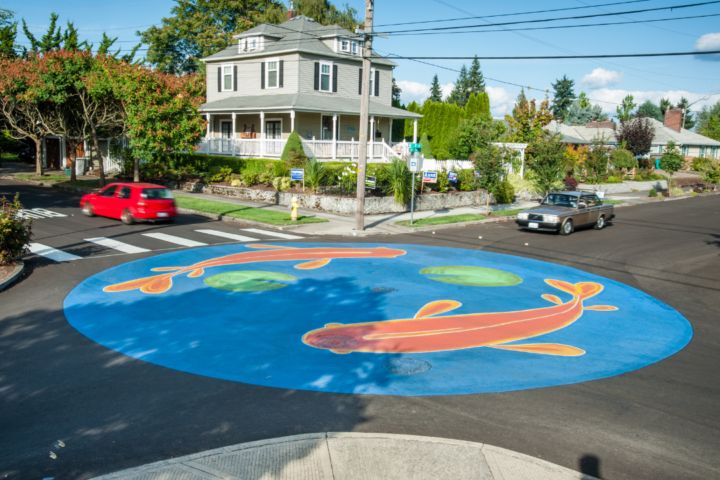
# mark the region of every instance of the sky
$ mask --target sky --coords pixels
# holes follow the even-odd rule
[[[629,11],[691,4],[709,0],[647,0],[624,4],[533,14],[527,12],[616,3],[624,0],[550,0],[546,1],[508,0],[498,3],[473,0],[375,0],[374,29],[379,32],[396,32],[374,41],[374,50],[385,56],[521,56],[680,52],[720,49],[720,2],[698,7],[590,18],[473,28],[470,33],[417,32],[421,28],[502,23]],[[693,111],[720,101],[720,55],[679,57],[596,59],[510,60],[480,60],[494,116],[501,117],[512,110],[521,85],[533,88],[528,96],[542,100],[547,89],[552,100],[552,83],[565,75],[575,81],[576,94],[584,90],[593,102],[611,114],[626,95],[632,94],[637,105],[649,100],[656,102],[665,97],[676,103],[683,96],[689,99]],[[98,45],[103,31],[118,39],[117,45],[128,51],[139,41],[134,32],[159,24],[175,4],[172,0],[108,0],[102,3],[89,0],[70,0],[60,4],[50,0],[16,1],[0,0],[0,6],[16,12],[15,19],[25,19],[31,31],[39,37],[47,28],[51,11],[60,14],[60,22],[73,21],[82,36]],[[427,60],[430,65],[411,60],[398,60],[394,75],[402,91],[401,100],[405,103],[427,99],[433,76],[437,74],[445,95],[449,94],[463,64],[469,65],[471,60]],[[591,24],[614,23],[607,26],[515,31],[509,29]],[[616,25],[617,22],[684,17],[698,18],[650,23]],[[348,5],[358,10],[360,20],[364,18],[365,1],[347,0]],[[446,22],[437,21],[471,16],[483,18]],[[387,24],[427,21],[431,23],[393,26]],[[19,41],[28,44],[25,36],[20,32]],[[523,14],[488,18],[492,15],[518,14]],[[496,32],[477,32],[482,29]]]

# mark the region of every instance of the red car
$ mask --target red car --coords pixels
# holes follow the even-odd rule
[[[83,196],[80,202],[81,207],[84,214],[91,217],[97,215],[119,219],[126,224],[132,224],[137,221],[156,220],[170,220],[177,216],[175,201],[171,191],[167,187],[145,183],[113,183],[94,193]]]

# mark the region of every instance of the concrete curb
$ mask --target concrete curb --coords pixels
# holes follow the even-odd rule
[[[0,176],[0,179],[10,180],[28,184],[38,186],[57,189],[85,195],[93,192],[93,189],[85,189],[73,187],[69,187],[61,185],[58,185],[53,182],[44,182],[20,178],[13,176],[4,175],[6,176]]]
[[[195,215],[222,221],[228,223],[233,223],[270,228],[280,230],[293,230],[303,226],[312,225],[310,224],[303,224],[279,226],[267,223],[243,219],[222,215],[210,213],[184,208],[177,207],[178,213]]]
[[[515,214],[514,216],[506,216],[495,218],[488,218],[481,220],[462,222],[416,227],[411,227],[394,224],[392,224],[393,227],[400,230],[404,233],[431,231],[456,227],[463,227],[472,225],[476,225],[488,223],[498,223],[503,222],[517,218]]]
[[[0,292],[7,287],[21,276],[24,271],[24,262],[21,260],[19,260],[19,264],[15,266],[12,272],[7,279],[3,280],[0,284]]]
[[[269,478],[302,480],[309,479],[378,479],[382,478],[405,479],[442,479],[473,478],[489,480],[506,480],[518,478],[531,478],[541,480],[598,480],[593,477],[532,457],[505,449],[480,443],[443,438],[406,435],[341,432],[328,432],[289,436],[234,445],[146,465],[97,477],[94,480],[130,480],[172,478],[214,479]]]

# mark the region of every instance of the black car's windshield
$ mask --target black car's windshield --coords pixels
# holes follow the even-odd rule
[[[548,195],[542,202],[541,205],[555,206],[559,206],[573,208],[577,208],[577,197],[572,195],[560,194],[553,193]]]
[[[152,200],[157,200],[172,199],[174,198],[171,191],[165,188],[149,188],[147,189],[143,189],[142,192],[146,197],[147,199]]]

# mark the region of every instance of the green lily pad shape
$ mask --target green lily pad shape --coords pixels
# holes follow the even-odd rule
[[[448,283],[471,286],[495,287],[516,285],[522,282],[521,278],[511,273],[499,270],[481,267],[461,266],[444,266],[421,269],[420,273],[424,274],[445,275],[441,277],[429,277],[430,279],[441,282]]]
[[[211,287],[223,290],[237,292],[255,292],[273,290],[284,288],[289,285],[271,282],[264,280],[279,281],[295,281],[298,279],[292,276],[280,273],[264,271],[236,271],[222,273],[211,276],[205,279],[204,283]]]

